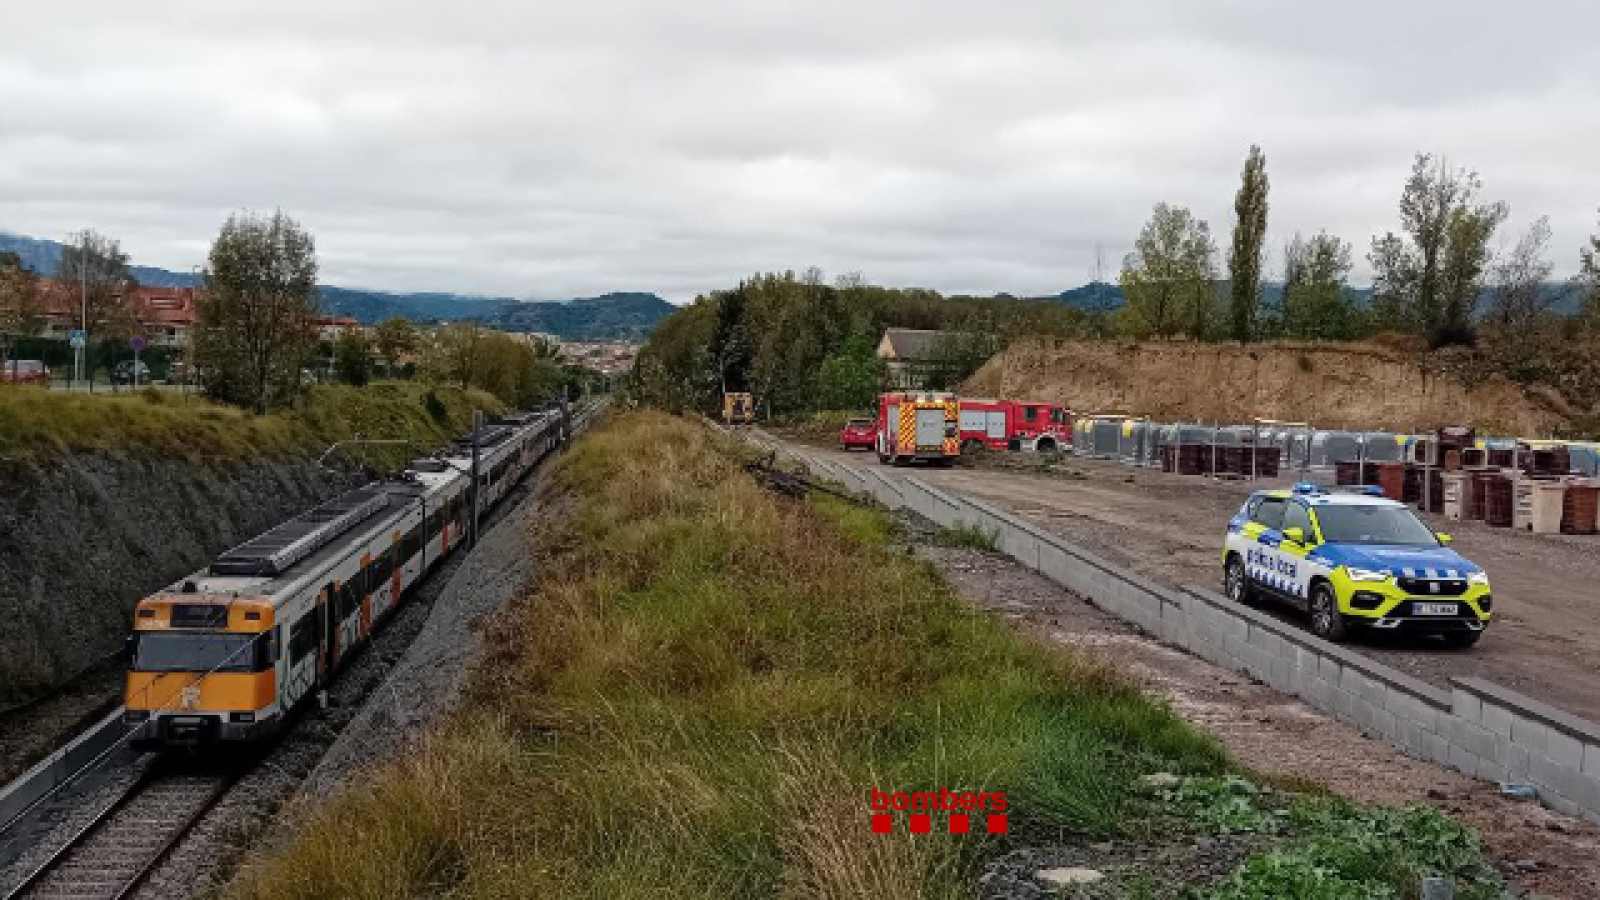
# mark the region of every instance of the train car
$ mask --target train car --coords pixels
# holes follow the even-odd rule
[[[559,413],[512,415],[483,427],[438,456],[415,461],[399,478],[354,489],[225,553],[204,569],[140,601],[136,608],[125,691],[125,716],[134,746],[151,749],[259,740],[278,732],[287,714],[314,693],[401,603],[407,591],[464,541],[475,495],[471,477],[473,450],[478,450],[480,481],[476,488],[480,512],[487,511],[564,437]]]

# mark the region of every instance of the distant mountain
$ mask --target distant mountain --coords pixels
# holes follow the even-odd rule
[[[14,252],[21,258],[23,265],[49,277],[56,273],[60,264],[63,246],[60,242],[19,236],[0,232],[0,252]],[[146,266],[130,266],[131,273],[140,284],[155,287],[188,287],[196,283],[194,273],[172,271]]]
[[[423,323],[469,319],[480,319],[495,314],[503,308],[517,303],[513,299],[442,293],[394,293],[319,285],[323,309],[328,315],[349,315],[366,324],[373,324],[388,318],[400,317]]]
[[[395,316],[426,324],[441,321],[475,320],[509,331],[548,333],[571,340],[642,340],[675,308],[652,293],[615,293],[563,302],[520,302],[510,298],[434,292],[400,293],[318,285],[324,313],[350,316],[367,325]],[[0,252],[15,252],[26,266],[52,278],[60,266],[63,244],[53,241],[0,233]],[[164,287],[189,287],[197,283],[194,274],[144,266],[132,266],[131,272],[141,285]]]
[[[589,298],[578,298],[566,303],[552,302],[527,302],[510,304],[501,308],[498,313],[481,317],[485,323],[506,331],[548,333],[574,340],[624,339],[641,340],[648,336],[676,308],[653,293],[621,292]]]
[[[1092,282],[1088,284],[1061,292],[1055,299],[1068,306],[1089,311],[1111,311],[1119,308],[1126,302],[1120,286],[1103,282]]]

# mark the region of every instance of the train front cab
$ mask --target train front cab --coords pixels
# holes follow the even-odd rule
[[[124,703],[130,739],[136,747],[150,748],[258,740],[276,732],[281,722],[277,697],[277,646],[273,608],[265,602],[198,595],[156,595],[140,602],[135,615],[134,632],[130,639]]]

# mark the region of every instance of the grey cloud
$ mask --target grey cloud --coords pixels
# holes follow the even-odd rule
[[[353,285],[560,297],[612,289],[655,289],[678,301],[770,266],[860,270],[876,281],[969,291],[1051,292],[1085,280],[1100,246],[1112,271],[1156,201],[1189,204],[1225,240],[1240,163],[1250,142],[1265,147],[1274,186],[1271,239],[1327,228],[1364,250],[1372,234],[1394,226],[1394,204],[1414,151],[1431,150],[1483,173],[1487,196],[1511,203],[1514,228],[1550,214],[1559,272],[1569,272],[1600,201],[1600,173],[1588,161],[1600,138],[1600,70],[1587,47],[1600,13],[1585,3],[1361,2],[1305,7],[1245,0],[1103,4],[950,0],[757,0],[420,3],[416,0],[239,4],[153,0],[144,3],[82,2],[0,32],[0,228],[54,238],[87,224],[119,237],[141,262],[181,269],[202,261],[207,241],[231,209],[283,207],[316,232],[327,280]]]

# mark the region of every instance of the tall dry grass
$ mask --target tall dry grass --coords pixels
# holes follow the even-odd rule
[[[888,523],[876,512],[787,501],[765,493],[740,470],[737,451],[705,428],[657,414],[625,415],[585,438],[558,465],[557,477],[577,500],[566,525],[538,537],[540,587],[496,623],[465,708],[413,752],[308,815],[292,841],[244,874],[232,896],[262,900],[323,897],[687,897],[968,897],[979,864],[1019,839],[1123,834],[1139,820],[1138,776],[1151,770],[1218,771],[1226,765],[1218,748],[1098,665],[1023,641],[959,601],[932,570],[887,546]],[[871,789],[1005,791],[1010,799],[1010,835],[906,835],[871,834],[868,801]]]

